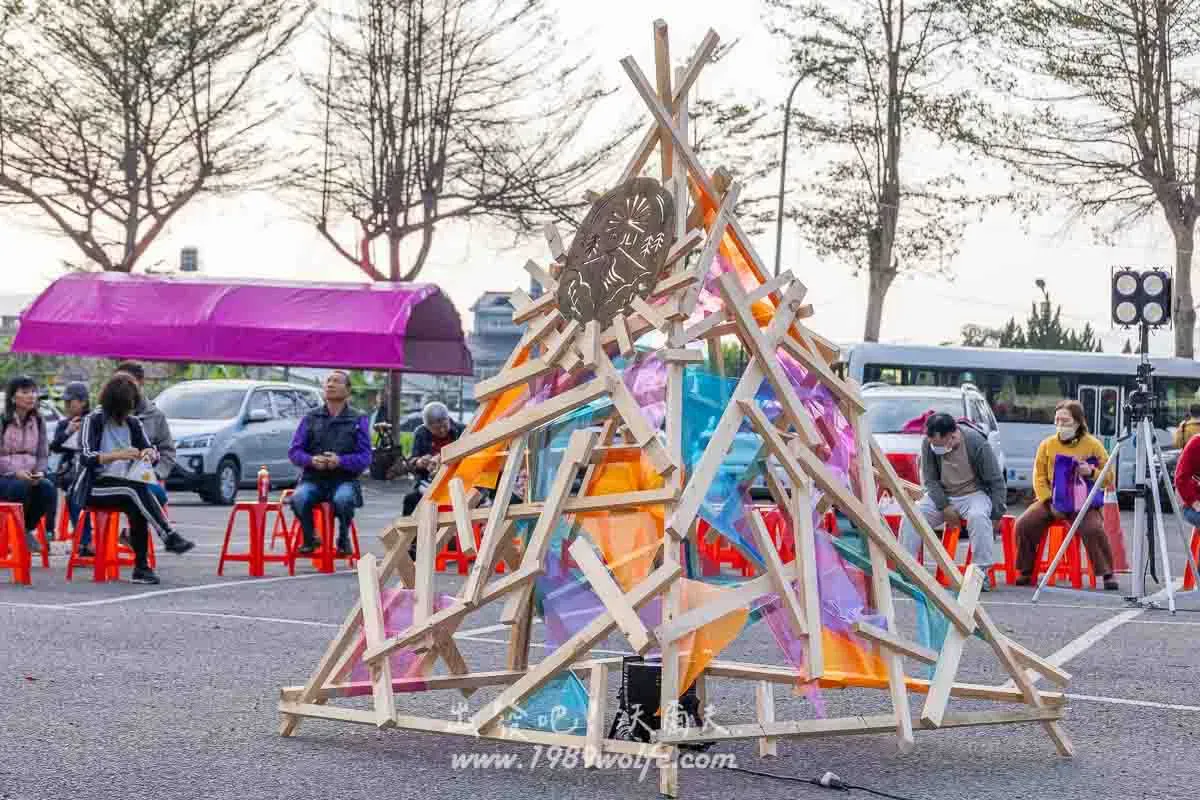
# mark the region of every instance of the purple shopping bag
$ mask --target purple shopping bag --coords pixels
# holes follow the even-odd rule
[[[1076,515],[1084,505],[1093,484],[1080,476],[1077,462],[1074,457],[1058,453],[1055,457],[1052,479],[1052,509],[1062,515]],[[1103,493],[1098,491],[1090,507],[1099,509],[1103,503]],[[1098,460],[1090,457],[1087,463],[1094,467],[1098,466]]]

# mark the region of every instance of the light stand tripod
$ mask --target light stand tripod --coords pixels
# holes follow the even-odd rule
[[[1145,577],[1148,565],[1149,517],[1153,517],[1153,533],[1170,612],[1175,613],[1175,596],[1167,549],[1160,490],[1161,481],[1166,480],[1165,488],[1190,567],[1200,583],[1200,572],[1188,546],[1187,528],[1181,514],[1177,497],[1166,469],[1162,451],[1155,436],[1152,422],[1157,408],[1157,398],[1153,385],[1153,368],[1148,355],[1148,327],[1142,325],[1141,359],[1137,371],[1137,389],[1128,396],[1124,409],[1125,433],[1118,439],[1113,455],[1109,457],[1072,524],[1062,545],[1041,579],[1032,599],[1036,603],[1039,595],[1054,574],[1096,497],[1115,468],[1117,449],[1132,436],[1135,443],[1135,497],[1132,560],[1133,581],[1130,602],[1139,605],[1156,605],[1146,598]],[[1147,506],[1147,488],[1153,504]]]

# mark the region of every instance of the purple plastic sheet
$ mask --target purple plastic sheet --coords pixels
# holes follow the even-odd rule
[[[638,403],[643,417],[653,430],[663,427],[666,416],[667,366],[656,353],[646,353],[638,356],[633,363],[624,370],[623,381]]]
[[[415,591],[410,589],[398,589],[381,591],[381,602],[383,609],[385,635],[394,636],[404,632],[412,625],[415,602]],[[406,681],[394,687],[397,692],[413,692],[425,690],[426,686],[423,681],[432,662],[428,662],[423,670],[424,657],[409,650],[393,651],[389,658],[394,682]],[[371,694],[369,667],[360,658],[356,658],[349,672],[349,679],[352,684],[362,684],[350,690],[349,695]],[[443,594],[434,596],[434,613],[444,610],[457,602],[453,596]],[[365,642],[359,641],[360,652]],[[448,632],[457,627],[456,622]]]

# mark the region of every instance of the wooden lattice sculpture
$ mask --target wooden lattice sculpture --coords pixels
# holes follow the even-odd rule
[[[630,57],[621,63],[654,118],[615,191],[600,198],[567,254],[554,228],[546,230],[555,261],[548,269],[532,263],[526,267],[547,291],[535,301],[519,289],[513,293],[514,321],[529,326],[500,374],[475,386],[481,409],[471,430],[446,449],[431,494],[450,508],[442,513],[431,498],[385,531],[383,561],[367,555],[358,566],[361,597],[306,684],[281,691],[282,735],[291,735],[305,716],[436,733],[578,747],[593,766],[601,753],[646,753],[639,743],[606,738],[604,706],[608,679],[620,659],[588,658],[590,649],[617,630],[637,653],[662,649],[662,709],[672,706],[681,693],[680,640],[765,594],[776,593],[791,630],[805,639],[803,674],[776,666],[712,661],[702,676],[757,682],[759,720],[707,732],[662,730],[651,752],[660,760],[660,790],[673,797],[677,792],[676,748],[683,742],[757,738],[765,754],[779,738],[894,731],[902,750],[913,745],[913,729],[1031,722],[1042,725],[1063,756],[1072,748],[1060,724],[1064,694],[1038,690],[1027,669],[1063,686],[1070,676],[1003,634],[978,600],[984,575],[973,565],[962,572],[914,505],[913,488],[901,481],[867,432],[858,387],[837,377],[829,366],[837,351],[803,323],[813,310],[803,302],[807,289],[788,272],[770,280],[735,213],[739,184],[720,191],[687,142],[687,95],[719,39],[711,30],[672,86],[665,24],[656,23],[657,88],[653,87]],[[836,506],[865,536],[874,609],[887,627],[857,622],[854,634],[879,649],[892,709],[883,715],[776,722],[769,686],[803,680],[827,686],[868,685],[826,669],[813,517],[814,493],[822,495],[816,510]],[[778,508],[790,516],[796,560],[785,565],[757,513],[748,515],[763,572],[698,606],[683,607],[681,548],[695,541],[700,508],[744,422],[759,435],[769,486]],[[624,588],[613,578],[621,565],[600,558],[585,537],[576,540],[569,551],[604,610],[532,667],[528,659],[535,579],[547,572],[552,535],[563,516],[650,507],[662,511],[654,564]],[[682,413],[685,366],[704,357],[693,345],[736,335],[751,357],[699,458],[685,466]],[[611,414],[600,428],[573,432],[541,500],[512,503],[513,489],[531,462],[529,435],[601,398],[611,402]],[[568,672],[586,678],[591,690],[585,735],[522,729],[517,737],[505,714]],[[792,358],[831,396],[850,427],[859,457],[848,482],[832,472],[822,451],[822,434],[776,353]],[[667,364],[664,438],[648,421],[612,358],[634,354],[634,342],[655,329],[667,340],[655,355]],[[451,636],[458,624],[485,605],[504,600],[501,622],[512,627],[505,670],[478,672],[467,667]],[[950,622],[939,651],[916,642],[897,629],[889,564]],[[397,710],[397,692],[418,689],[461,689],[465,695],[483,687],[501,687],[498,695],[458,721],[408,715]],[[877,479],[895,497],[952,586],[948,592],[897,541],[875,504]],[[605,495],[588,492],[596,465],[632,449],[657,480],[657,487]],[[456,598],[434,598],[434,555],[452,535],[476,561]],[[975,636],[989,645],[1014,687],[955,683],[964,646]],[[412,619],[391,635],[385,630],[382,586],[394,579],[409,592]],[[370,709],[337,706],[328,702],[353,691],[343,678],[354,663],[369,665]],[[948,712],[952,696],[1023,704],[1016,710]],[[576,385],[532,401],[527,386],[553,375],[570,377]],[[755,284],[715,268],[719,250],[747,263]],[[419,678],[393,676],[391,655],[412,653]],[[755,397],[767,383],[781,413],[771,421]],[[472,482],[487,473],[495,501],[482,509]],[[922,681],[905,673],[905,658],[933,666],[932,679]],[[521,552],[513,546],[513,526],[523,519],[534,523]],[[649,626],[637,612],[661,595],[662,617]],[[638,177],[657,148],[662,182]],[[697,305],[702,293],[720,298],[719,309],[705,314]],[[915,721],[910,708],[910,692],[926,695]],[[616,260],[595,260],[628,245],[639,249]],[[423,671],[439,658],[447,673],[427,677]],[[687,229],[687,220],[705,220],[704,229]],[[693,190],[699,211],[687,212]],[[483,524],[478,547],[471,529]],[[416,540],[416,564],[407,553]]]

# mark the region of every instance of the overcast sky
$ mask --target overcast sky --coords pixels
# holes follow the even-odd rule
[[[1044,278],[1072,324],[1090,321],[1105,336],[1105,350],[1118,350],[1126,334],[1111,331],[1108,322],[1108,272],[1114,264],[1146,267],[1173,263],[1170,238],[1158,220],[1122,237],[1118,247],[1099,246],[1085,225],[1070,227],[1063,216],[1035,220],[1029,232],[1007,211],[993,211],[968,230],[961,252],[953,264],[954,281],[918,277],[896,281],[885,304],[882,334],[884,341],[932,343],[958,339],[958,331],[968,322],[998,326],[1015,313],[1022,320],[1036,295],[1035,278]],[[604,77],[634,102],[635,95],[617,60],[634,54],[647,74],[653,74],[652,21],[661,17],[669,23],[674,58],[678,64],[696,45],[710,26],[726,40],[741,40],[727,59],[704,73],[697,90],[711,97],[727,91],[758,95],[770,103],[781,104],[792,81],[784,68],[785,51],[764,29],[757,0],[606,0],[600,3],[554,0],[560,8],[562,30],[593,55]],[[183,212],[149,253],[145,263],[177,263],[180,246],[199,246],[203,272],[215,276],[352,281],[360,278],[357,270],[331,251],[292,208],[265,194],[204,199]],[[433,253],[420,279],[440,284],[452,297],[469,326],[468,308],[482,290],[509,290],[528,281],[521,267],[526,258],[546,259],[546,247],[539,236],[512,248],[511,237],[476,225],[439,228]],[[813,326],[837,342],[852,342],[861,337],[865,304],[865,281],[853,278],[845,268],[817,260],[785,223],[782,263],[806,283],[818,313]],[[15,222],[9,213],[0,224],[5,267],[0,293],[37,292],[61,272],[61,261],[76,254],[49,231]],[[764,258],[773,258],[773,229],[761,235],[755,245]],[[1152,348],[1157,352],[1170,352],[1169,334],[1161,334]]]

